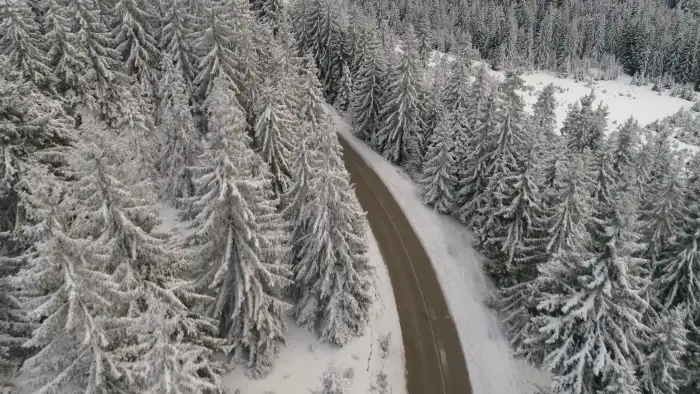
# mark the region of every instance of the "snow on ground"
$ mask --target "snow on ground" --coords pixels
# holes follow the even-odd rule
[[[418,188],[410,178],[352,135],[348,123],[333,110],[334,116],[340,132],[378,174],[390,190],[406,215],[431,259],[458,331],[465,355],[474,394],[532,394],[538,386],[549,386],[549,379],[547,375],[534,369],[522,361],[513,359],[499,320],[493,312],[483,304],[493,288],[482,269],[483,258],[472,248],[472,234],[463,225],[452,218],[437,214],[422,204]]]
[[[266,379],[256,380],[248,378],[243,367],[238,367],[224,378],[224,385],[233,392],[240,388],[240,394],[308,394],[314,390],[321,388],[321,377],[331,362],[343,373],[351,369],[350,389],[346,394],[367,394],[374,393],[372,387],[376,386],[377,374],[383,371],[386,375],[391,394],[406,394],[404,350],[398,314],[388,273],[371,230],[366,225],[369,242],[369,256],[371,264],[375,267],[378,298],[374,306],[370,325],[363,336],[354,340],[342,348],[319,343],[317,335],[299,328],[292,319],[288,319],[287,347],[282,348],[271,373]],[[390,351],[384,360],[378,338],[391,332]]]
[[[608,132],[613,131],[618,125],[623,123],[631,116],[638,120],[640,125],[644,126],[656,120],[672,115],[682,108],[688,109],[693,106],[693,102],[678,98],[669,96],[667,91],[660,94],[651,89],[652,85],[640,86],[631,85],[631,76],[621,75],[617,80],[609,81],[578,82],[572,79],[559,78],[554,73],[543,71],[525,73],[521,76],[527,86],[532,87],[531,91],[523,92],[523,96],[526,103],[526,110],[532,113],[532,105],[536,102],[538,93],[550,83],[564,90],[555,95],[559,105],[556,112],[558,127],[562,126],[570,105],[576,102],[582,97],[590,93],[592,88],[595,93],[596,98],[593,104],[597,106],[600,102],[608,106],[609,113],[608,118],[609,123]],[[449,63],[455,61],[454,56],[433,51],[428,65],[434,66],[438,59],[444,59]],[[491,76],[503,81],[505,73],[491,70],[489,64],[479,61],[472,61],[472,67],[485,66]]]
[[[528,105],[528,111],[532,111],[531,107],[536,101],[537,95],[542,88],[550,83],[565,90],[555,95],[560,105],[557,110],[557,116],[558,126],[561,127],[568,111],[568,106],[574,103],[593,89],[596,97],[594,106],[601,102],[608,107],[609,132],[624,122],[631,116],[638,120],[640,125],[644,126],[656,120],[672,115],[682,108],[689,109],[695,103],[683,99],[669,96],[667,92],[660,94],[651,89],[652,85],[642,86],[631,85],[631,77],[624,75],[613,81],[596,81],[589,84],[568,79],[559,78],[548,72],[535,72],[530,74],[524,74],[522,77],[526,84],[535,88],[535,91],[526,93],[523,97]]]

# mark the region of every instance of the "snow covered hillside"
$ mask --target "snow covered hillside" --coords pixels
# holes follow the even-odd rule
[[[373,306],[371,312],[371,322],[364,335],[355,339],[342,348],[320,343],[316,335],[297,326],[291,318],[288,322],[287,345],[280,350],[279,359],[268,377],[258,380],[248,378],[243,368],[236,369],[224,377],[224,385],[234,393],[239,388],[241,394],[257,393],[294,394],[307,394],[321,389],[324,375],[328,369],[334,367],[339,373],[345,388],[344,394],[357,394],[382,393],[381,388],[384,381],[392,394],[406,394],[405,367],[403,344],[400,324],[390,280],[375,239],[367,225],[369,254],[370,263],[376,270],[377,301]],[[388,345],[388,353],[381,348]]]
[[[535,72],[521,76],[524,81],[535,90],[522,95],[528,105],[526,109],[531,112],[532,106],[536,101],[538,92],[546,85],[551,83],[563,90],[557,93],[556,98],[560,104],[556,112],[557,126],[561,127],[566,116],[568,106],[572,104],[593,90],[596,97],[593,104],[596,106],[601,102],[608,107],[609,132],[632,116],[639,121],[639,125],[644,126],[656,120],[673,114],[682,108],[688,109],[693,106],[693,102],[669,96],[667,92],[661,94],[651,90],[651,85],[643,86],[636,86],[631,84],[631,76],[621,76],[615,81],[597,81],[589,84],[568,79],[559,78],[549,72]]]
[[[406,174],[388,162],[352,135],[347,121],[335,112],[335,119],[341,134],[375,170],[385,183],[403,209],[431,259],[456,324],[464,352],[474,393],[493,394],[531,394],[538,386],[547,386],[547,375],[535,370],[523,362],[512,357],[498,319],[483,303],[493,289],[482,268],[483,258],[472,248],[472,235],[463,225],[448,217],[437,214],[422,203],[419,190]]]
[[[694,102],[670,96],[668,91],[658,92],[652,90],[652,84],[641,86],[631,85],[632,77],[623,74],[615,80],[609,80],[586,82],[581,82],[568,78],[561,78],[552,72],[544,71],[525,72],[521,77],[525,82],[527,90],[520,92],[526,104],[526,111],[532,113],[532,107],[536,102],[538,94],[545,85],[552,84],[558,88],[555,98],[558,104],[556,111],[557,129],[561,128],[567,113],[568,107],[576,102],[582,97],[593,91],[595,95],[594,107],[601,103],[608,107],[608,133],[631,117],[635,117],[641,126],[645,126],[655,121],[672,115],[680,109],[688,109],[693,106]],[[480,61],[472,61],[472,68],[486,67],[490,76],[502,81],[505,77],[505,73],[498,71],[491,70],[489,65]],[[441,58],[451,63],[455,60],[454,56],[443,54],[433,51],[428,65],[434,67]]]

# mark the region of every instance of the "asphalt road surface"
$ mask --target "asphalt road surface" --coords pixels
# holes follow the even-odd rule
[[[429,258],[400,207],[379,177],[341,136],[340,141],[343,148],[345,165],[351,176],[360,204],[367,213],[367,217],[390,275],[401,325],[406,361],[407,394],[472,394],[466,363],[456,329]]]

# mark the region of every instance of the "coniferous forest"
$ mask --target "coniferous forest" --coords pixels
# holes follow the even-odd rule
[[[532,115],[526,112],[518,70],[546,69],[574,79],[591,69],[601,70],[597,78],[615,78],[622,71],[661,89],[700,82],[700,3],[696,1],[637,0],[615,1],[463,1],[211,0],[0,0],[0,377],[30,393],[224,393],[220,378],[233,364],[241,365],[252,378],[265,378],[285,341],[287,316],[325,342],[340,346],[363,334],[375,296],[362,212],[345,168],[329,104],[352,117],[354,135],[413,176],[422,190],[424,203],[474,229],[476,248],[489,259],[485,268],[498,286],[490,305],[501,313],[514,353],[554,375],[552,390],[557,393],[695,393],[700,387],[700,158],[673,149],[673,125],[662,121],[643,128],[633,119],[608,131],[608,109],[588,94],[570,108],[561,131],[556,128],[557,90],[551,85],[541,90]],[[508,71],[503,82],[470,60],[487,59],[496,69]],[[434,61],[433,49],[457,55],[454,62]]]
[[[342,346],[363,333],[375,295],[368,259],[363,216],[343,164],[335,127],[323,101],[328,88],[319,81],[317,63],[294,34],[289,13],[279,1],[96,0],[3,0],[0,4],[0,302],[0,377],[32,393],[223,393],[220,377],[234,364],[241,364],[254,379],[267,376],[285,342],[287,316],[293,316],[298,325],[318,333],[320,341]],[[310,38],[319,42],[321,30]]]

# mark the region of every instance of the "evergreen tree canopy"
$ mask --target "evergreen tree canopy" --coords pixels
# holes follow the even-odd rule
[[[370,268],[368,264],[366,240],[361,232],[363,215],[349,182],[347,173],[342,165],[338,141],[329,123],[329,130],[318,136],[317,144],[322,151],[317,174],[310,182],[313,195],[302,209],[302,215],[307,224],[307,235],[299,240],[298,262],[293,269],[296,284],[302,288],[295,314],[298,323],[310,330],[318,328],[323,342],[329,342],[342,346],[355,336],[361,335],[369,318],[369,311],[373,298],[370,288]]]
[[[444,214],[450,214],[453,212],[454,194],[456,183],[456,178],[454,174],[454,169],[455,163],[452,153],[453,136],[450,126],[450,119],[446,117],[439,122],[432,136],[427,154],[426,160],[423,166],[423,179],[420,181],[423,189],[423,203],[434,208],[437,211]]]
[[[245,357],[252,376],[261,377],[269,373],[280,344],[284,342],[285,323],[282,315],[287,306],[280,298],[281,291],[288,285],[288,268],[279,261],[284,253],[286,238],[284,234],[285,224],[273,205],[271,177],[265,166],[249,147],[244,115],[225,79],[221,77],[216,80],[212,92],[204,103],[211,134],[204,152],[198,159],[195,169],[198,176],[195,183],[198,193],[189,200],[195,215],[189,226],[194,230],[187,242],[190,247],[188,259],[199,276],[198,281],[202,289],[214,297],[207,311],[210,316],[219,320],[219,333],[225,339],[227,347],[236,357]]]
[[[357,73],[353,81],[354,83],[352,109],[354,124],[354,134],[359,138],[369,142],[371,138],[375,136],[379,127],[380,112],[385,102],[384,91],[386,82],[385,77],[385,66],[382,53],[379,48],[379,43],[375,35],[371,35],[363,49],[364,53],[363,61],[360,62]]]
[[[157,41],[154,37],[156,20],[156,11],[150,2],[146,0],[117,0],[111,11],[112,19],[111,26],[115,44],[123,62],[126,71],[135,76],[137,81],[145,86],[151,86],[155,80],[155,69],[160,60],[160,52]]]
[[[423,125],[420,116],[422,104],[419,100],[418,90],[420,89],[418,71],[415,54],[410,40],[406,46],[400,62],[397,67],[392,69],[388,78],[385,101],[381,109],[379,127],[373,139],[375,148],[387,159],[395,164],[406,165],[410,161],[420,160],[419,156],[419,147],[421,143],[419,131]]]
[[[595,226],[592,247],[581,252],[568,254],[566,259],[554,259],[543,272],[549,274],[563,272],[569,286],[562,288],[555,287],[553,292],[537,307],[542,313],[534,318],[542,336],[551,338],[544,359],[544,366],[555,373],[552,387],[555,392],[588,393],[608,392],[625,393],[639,393],[635,369],[642,359],[638,336],[647,329],[642,322],[642,313],[648,306],[641,293],[648,283],[643,270],[645,260],[635,257],[644,247],[637,243],[637,236],[634,232],[634,218],[628,207],[631,198],[623,197],[607,210],[613,214]]]
[[[34,12],[24,0],[5,0],[0,5],[0,14],[3,18],[0,22],[0,55],[6,57],[10,65],[20,72],[23,76],[36,83],[45,83],[50,78],[51,70],[47,65],[48,59],[41,40],[41,32]]]

